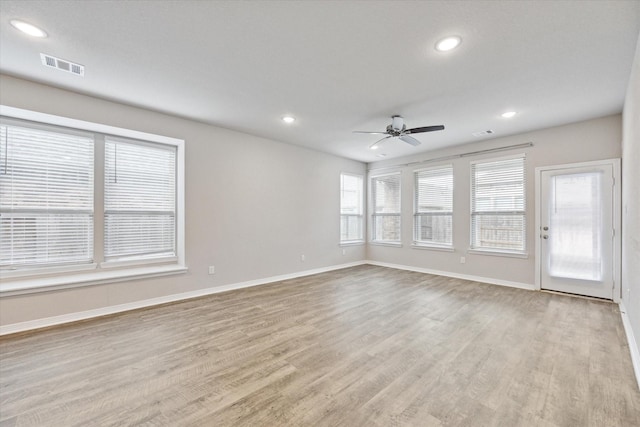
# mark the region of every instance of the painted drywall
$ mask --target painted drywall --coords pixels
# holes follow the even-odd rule
[[[614,158],[619,158],[621,154],[621,114],[540,130],[518,135],[500,138],[404,158],[378,162],[369,165],[373,173],[400,170],[402,174],[402,247],[368,245],[367,258],[374,261],[447,272],[457,275],[474,276],[494,279],[502,282],[533,286],[535,282],[535,199],[535,185],[534,179],[536,167]],[[526,153],[526,173],[527,187],[526,191],[527,221],[526,249],[528,253],[527,259],[468,253],[470,230],[470,161],[499,158],[520,153]],[[441,164],[454,164],[454,196],[453,243],[455,250],[451,252],[413,248],[413,171]],[[459,158],[445,161],[397,167],[393,166],[464,153],[519,144],[533,142],[533,147]],[[526,121],[526,111],[514,119]],[[465,257],[466,263],[460,264],[460,257]],[[428,136],[424,143],[428,143]]]
[[[636,355],[640,355],[640,38],[639,38],[628,88],[625,100],[623,116],[623,130],[622,149],[623,153],[622,168],[622,226],[623,230],[622,243],[622,298],[636,342]],[[640,370],[636,372],[640,385]]]
[[[144,300],[365,260],[365,246],[339,247],[339,185],[341,172],[364,174],[366,164],[299,147],[224,129],[193,121],[79,94],[0,74],[0,103],[4,105],[182,139],[186,140],[186,263],[189,269],[186,274],[33,294],[0,298],[0,326]],[[208,276],[208,265],[214,265],[217,273]],[[273,126],[282,126],[278,117],[273,117]]]

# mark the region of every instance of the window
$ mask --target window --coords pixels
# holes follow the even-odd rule
[[[415,182],[414,193],[414,241],[416,245],[451,247],[452,243],[453,188],[453,168],[451,164],[447,166],[415,171],[414,176]]]
[[[133,258],[174,257],[175,251],[176,202],[175,198],[176,188],[176,148],[172,146],[152,145],[118,140],[107,137],[105,144],[104,241],[104,255],[106,260],[119,260]]]
[[[5,269],[31,268],[67,264],[88,264],[93,262],[93,179],[94,147],[92,135],[45,127],[28,127],[4,120],[0,124],[0,268]]]
[[[525,156],[521,156],[485,162],[475,162],[471,164],[472,193],[471,220],[471,248],[502,252],[524,253],[525,246]]]
[[[145,133],[0,106],[3,115],[0,119],[0,271],[4,280],[0,292],[17,292],[42,286],[65,286],[71,282],[69,274],[96,270],[74,278],[72,283],[103,282],[112,278],[164,274],[184,270],[183,167],[184,141]],[[23,280],[29,276],[50,275],[44,279]],[[11,278],[21,278],[16,282],[6,282]]]
[[[340,238],[340,243],[355,243],[363,241],[363,225],[364,221],[363,212],[363,180],[362,176],[354,175],[343,173],[341,176],[341,201],[340,207],[341,211]]]
[[[372,177],[371,182],[372,214],[372,242],[397,244],[401,242],[401,215],[400,192],[401,188],[400,177],[400,172],[396,173]]]

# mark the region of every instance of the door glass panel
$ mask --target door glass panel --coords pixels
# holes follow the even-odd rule
[[[549,224],[549,230],[543,234],[549,234],[549,272],[551,276],[584,280],[601,281],[603,277],[602,254],[602,222],[601,189],[602,171],[576,174],[558,175],[551,178]]]

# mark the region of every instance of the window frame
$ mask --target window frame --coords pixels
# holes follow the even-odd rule
[[[429,249],[433,249],[451,251],[454,249],[453,243],[454,223],[453,225],[454,215],[453,203],[455,187],[454,167],[452,163],[413,170],[414,195],[413,200],[414,204],[413,213],[413,248]],[[451,176],[451,210],[435,213],[417,212],[418,208],[418,200],[419,194],[418,177],[421,172],[444,170],[446,169],[450,170]],[[419,216],[434,216],[438,215],[447,215],[451,217],[451,241],[448,243],[442,243],[431,241],[419,240],[418,237],[416,224]]]
[[[33,269],[7,270],[0,271],[0,296],[6,296],[122,281],[126,280],[187,272],[185,257],[185,140],[70,118],[0,105],[0,115],[12,121],[25,121],[30,127],[49,126],[68,129],[78,132],[88,132],[94,134],[94,240],[94,262],[90,264],[77,264],[56,266]],[[150,143],[167,145],[176,147],[176,217],[175,256],[165,258],[118,261],[105,261],[103,250],[104,228],[104,146],[105,136]]]
[[[528,258],[527,245],[527,205],[526,201],[527,185],[527,180],[526,153],[521,153],[514,155],[473,161],[469,163],[470,183],[470,203],[469,210],[470,214],[469,221],[469,253],[521,258]],[[522,250],[517,250],[506,248],[501,248],[481,246],[474,246],[474,217],[478,215],[474,210],[475,203],[474,202],[476,185],[475,184],[474,165],[507,161],[517,159],[522,159],[523,166],[522,175],[522,192],[523,210],[483,212],[487,214],[522,216],[523,223],[522,230]]]
[[[175,250],[176,248],[176,221],[174,220],[173,228],[174,238],[174,253],[169,255],[149,257],[146,255],[123,255],[119,256],[103,254],[103,259],[101,266],[113,267],[114,266],[167,262],[176,260]],[[132,146],[141,147],[159,150],[173,151],[175,155],[175,160],[177,163],[177,149],[173,145],[153,143],[148,141],[141,141],[120,137],[115,137],[111,135],[105,135],[104,139],[104,154],[107,155],[107,144],[122,144]],[[104,191],[103,198],[105,205],[102,212],[104,221],[106,221],[108,215],[116,216],[120,214],[118,209],[111,210],[107,208],[106,204],[108,184],[106,174],[102,187]],[[174,195],[173,212],[168,211],[164,213],[171,213],[176,217],[176,204],[175,195],[177,195],[177,183],[175,179],[176,167],[174,163],[174,183],[173,187]],[[104,240],[103,247],[103,251],[107,246],[107,227],[105,223],[103,235]],[[107,173],[107,158],[103,163],[105,174]],[[133,211],[142,212],[142,210],[137,209]]]
[[[364,176],[358,174],[346,172],[341,172],[340,175],[340,240],[339,242],[340,246],[360,245],[365,243],[365,203]],[[342,195],[344,190],[343,185],[343,176],[348,176],[358,178],[360,182],[360,186],[359,190],[360,194],[360,214],[342,214],[342,201],[343,203]],[[355,216],[359,219],[360,227],[360,235],[358,239],[350,240],[342,240],[342,221],[344,216],[351,217]]]
[[[382,173],[369,176],[369,206],[371,222],[369,237],[369,243],[376,245],[402,247],[402,171],[395,171],[394,172]],[[373,183],[374,179],[394,175],[398,175],[398,204],[399,208],[398,212],[391,213],[377,214],[375,210],[375,201],[374,192],[375,186]],[[390,216],[398,218],[398,240],[376,240],[376,216]]]

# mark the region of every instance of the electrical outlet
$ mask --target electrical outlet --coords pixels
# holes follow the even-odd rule
[[[215,266],[209,266],[208,269],[208,274],[211,275],[215,274]]]
[[[466,262],[466,258],[464,257],[460,257],[460,262],[461,264],[465,264]]]
[[[305,256],[303,253],[300,258],[303,263],[305,260]]]

